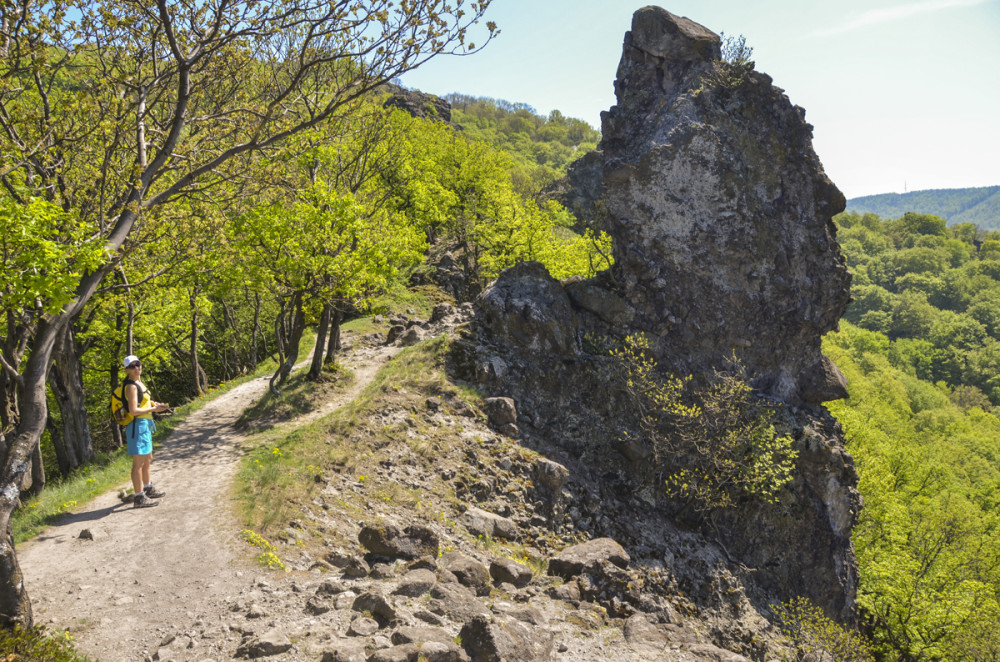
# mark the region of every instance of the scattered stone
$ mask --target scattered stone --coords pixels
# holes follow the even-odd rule
[[[320,662],[367,662],[368,655],[365,648],[365,642],[354,639],[343,639],[336,642],[325,651]]]
[[[463,647],[473,662],[502,661],[531,662],[537,660],[547,660],[551,658],[554,639],[552,632],[517,620],[501,617],[476,616],[464,625],[459,634]]]
[[[384,596],[374,592],[369,591],[361,594],[354,600],[351,607],[354,611],[371,613],[373,617],[377,619],[383,625],[395,619],[396,615],[395,608],[388,602]]]
[[[401,532],[393,525],[385,524],[375,526],[367,525],[363,527],[359,535],[359,542],[373,555],[389,558],[417,559],[427,555],[433,556],[437,554],[439,546],[439,537],[428,528],[416,525],[411,525]]]
[[[354,636],[367,637],[372,635],[379,630],[379,624],[375,619],[364,616],[359,616],[351,622],[348,631],[348,635]]]
[[[469,507],[459,520],[472,534],[486,538],[499,538],[509,540],[516,540],[518,532],[517,526],[511,519],[474,507]]]
[[[561,577],[567,580],[581,573],[585,567],[600,561],[607,561],[621,568],[627,567],[631,560],[627,553],[615,540],[608,538],[598,538],[589,541],[568,547],[551,559],[548,566],[548,574]]]
[[[489,595],[491,589],[489,571],[483,564],[459,552],[450,552],[442,557],[441,562],[442,567],[456,576],[460,584],[474,590],[478,596]]]
[[[426,593],[438,581],[435,573],[430,570],[421,568],[408,571],[399,581],[399,584],[393,593],[410,597],[418,597]]]
[[[533,575],[530,568],[522,564],[510,559],[503,558],[491,561],[489,573],[493,580],[500,583],[507,582],[518,588],[522,588],[530,583]]]
[[[290,651],[293,645],[286,635],[277,629],[272,629],[244,644],[239,647],[236,652],[237,657],[257,658],[273,656]]]

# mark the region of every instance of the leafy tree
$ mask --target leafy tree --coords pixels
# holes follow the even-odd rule
[[[241,253],[251,257],[254,265],[270,282],[281,311],[276,324],[280,366],[271,380],[272,390],[286,379],[298,355],[299,342],[308,319],[316,316],[326,303],[335,299],[357,306],[363,305],[368,298],[383,292],[389,280],[399,269],[417,263],[424,247],[422,233],[382,210],[365,209],[349,195],[339,195],[326,189],[321,181],[302,197],[290,210],[280,206],[268,206],[243,215],[232,224],[230,240],[242,248]],[[316,349],[322,355],[322,346]]]
[[[11,201],[24,208],[39,196],[59,207],[101,244],[107,259],[99,268],[81,268],[79,282],[64,303],[52,296],[40,305],[22,308],[14,325],[7,324],[7,341],[16,346],[29,345],[20,364],[10,366],[23,395],[16,429],[0,456],[0,531],[7,531],[29,455],[37,445],[47,420],[46,375],[55,344],[116,264],[131,233],[146,224],[156,209],[181,198],[208,198],[224,184],[265,183],[256,159],[290,136],[323,122],[381,85],[441,53],[474,51],[467,29],[481,18],[490,0],[398,4],[385,0],[319,4],[289,0],[278,5],[247,0],[215,5],[163,0],[154,5],[100,1],[33,3],[0,2],[0,18],[6,30],[0,62],[0,183]],[[12,544],[0,545],[0,622],[32,624],[31,608]]]

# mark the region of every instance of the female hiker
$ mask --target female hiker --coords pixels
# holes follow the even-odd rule
[[[142,364],[136,355],[128,355],[123,361],[127,376],[123,383],[124,397],[130,412],[135,420],[126,426],[127,449],[133,460],[131,475],[134,491],[133,504],[135,508],[151,507],[160,504],[152,499],[164,496],[164,492],[154,487],[151,481],[152,434],[155,428],[152,413],[166,411],[169,407],[165,404],[152,401],[146,388],[141,379]]]

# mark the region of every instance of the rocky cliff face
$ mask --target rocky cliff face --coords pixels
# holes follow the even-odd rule
[[[846,396],[837,371],[820,357],[820,336],[835,328],[849,301],[850,276],[836,240],[832,216],[844,210],[845,199],[824,173],[811,144],[812,127],[804,121],[804,115],[764,73],[719,64],[720,38],[706,29],[654,6],[637,11],[625,42],[616,85],[618,104],[602,116],[606,203],[615,244],[615,276],[629,303],[641,314],[641,326],[659,339],[658,354],[680,372],[700,371],[717,364],[734,349],[757,376],[757,387],[789,403],[814,403]]]
[[[846,395],[842,374],[820,354],[820,336],[835,327],[848,302],[849,277],[830,218],[844,207],[843,197],[825,175],[811,145],[811,128],[769,77],[749,69],[720,70],[720,37],[701,26],[652,6],[637,11],[625,42],[616,87],[619,103],[604,115],[603,182],[616,263],[612,271],[588,280],[554,281],[539,264],[522,264],[504,273],[478,300],[474,332],[459,353],[463,371],[497,395],[511,396],[518,406],[514,433],[526,444],[566,465],[570,474],[565,490],[574,525],[591,536],[615,538],[635,559],[667,566],[719,645],[751,655],[747,623],[769,614],[770,604],[803,595],[843,622],[852,623],[858,574],[849,535],[861,506],[853,462],[844,449],[841,428],[818,403]],[[776,505],[747,502],[713,516],[714,528],[693,550],[686,526],[670,519],[675,509],[649,474],[650,449],[620,442],[622,429],[630,427],[624,398],[606,378],[608,358],[595,339],[620,337],[638,331],[651,335],[660,362],[678,373],[702,372],[718,365],[734,350],[756,377],[754,384],[761,393],[784,402],[778,431],[792,435],[799,453],[794,478]]]

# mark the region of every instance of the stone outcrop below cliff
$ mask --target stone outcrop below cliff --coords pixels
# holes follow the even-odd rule
[[[773,603],[803,595],[843,623],[853,622],[858,573],[849,535],[861,507],[853,461],[845,451],[840,426],[818,403],[847,395],[843,376],[820,352],[820,337],[835,327],[849,300],[849,274],[835,238],[832,216],[843,208],[843,197],[825,175],[811,145],[811,127],[771,79],[747,66],[735,72],[721,69],[719,37],[703,27],[653,6],[636,11],[615,82],[619,103],[604,115],[603,184],[608,228],[614,239],[615,267],[593,278],[555,282],[540,264],[526,263],[508,270],[477,299],[474,332],[458,352],[462,373],[517,404],[516,430],[523,443],[555,458],[569,469],[568,490],[592,493],[595,504],[611,497],[628,500],[639,519],[623,523],[595,514],[587,534],[614,538],[634,557],[657,559],[671,567],[681,586],[696,587],[710,569],[677,532],[690,525],[670,518],[678,512],[651,469],[651,450],[640,443],[622,443],[622,431],[633,426],[625,396],[607,378],[608,356],[600,341],[641,331],[651,337],[661,365],[683,374],[709,372],[735,351],[754,376],[758,393],[783,403],[776,429],[793,437],[798,454],[794,480],[784,489],[777,504],[748,501],[712,515],[711,534],[700,541],[723,565],[735,588],[720,586],[718,605],[700,604],[703,616],[714,610],[723,622],[716,640],[729,646],[739,638],[739,619],[726,621],[724,591],[734,591],[765,616]]]

